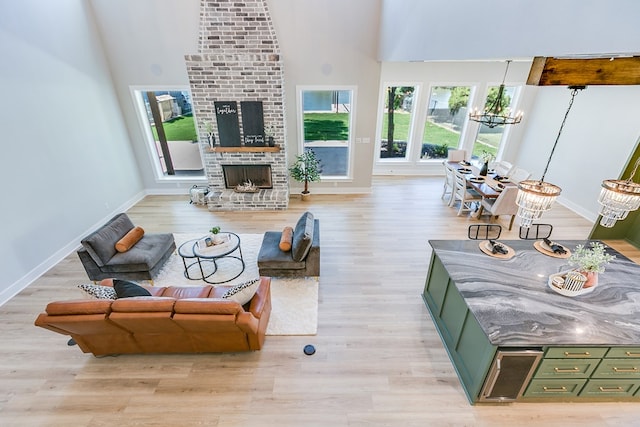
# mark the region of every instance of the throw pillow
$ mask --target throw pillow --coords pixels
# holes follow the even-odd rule
[[[237,302],[241,305],[243,305],[250,301],[256,293],[258,286],[260,282],[260,278],[256,278],[239,284],[234,286],[224,293],[222,296],[223,299],[229,299]]]
[[[113,287],[117,295],[117,298],[124,298],[140,296],[151,296],[151,294],[148,290],[143,287],[132,282],[129,282],[124,280],[114,279],[113,282]]]
[[[312,241],[314,232],[314,218],[313,214],[309,212],[305,212],[298,221],[294,230],[292,246],[292,257],[294,261],[299,262],[305,259],[312,245]]]
[[[283,252],[287,252],[291,250],[293,238],[293,228],[291,227],[285,227],[282,232],[279,247]]]
[[[125,234],[115,245],[115,249],[120,253],[125,252],[132,248],[137,242],[141,240],[144,234],[144,230],[140,227],[136,226]]]
[[[93,284],[81,284],[77,286],[87,294],[92,297],[98,299],[111,299],[113,300],[117,298],[117,294],[113,287],[99,285]]]

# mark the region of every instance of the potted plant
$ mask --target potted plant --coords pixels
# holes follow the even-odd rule
[[[603,244],[598,242],[590,242],[590,249],[581,244],[577,246],[571,255],[568,260],[569,264],[576,267],[576,270],[583,274],[587,277],[587,281],[584,285],[585,288],[596,286],[598,282],[598,273],[605,272],[605,265],[616,258],[615,255],[611,255],[605,252],[605,248]]]
[[[273,125],[269,124],[265,126],[264,127],[265,141],[265,145],[269,146],[270,147],[274,147],[275,145],[274,137],[275,131]]]
[[[296,156],[295,160],[289,169],[292,178],[299,182],[304,182],[304,188],[302,192],[302,200],[306,200],[310,197],[309,182],[315,182],[320,181],[320,176],[321,170],[319,161],[312,150],[305,150],[301,155]]]
[[[215,140],[213,130],[213,124],[211,121],[207,121],[206,123],[205,121],[205,130],[207,134],[207,141],[210,147],[210,148],[214,148],[215,144]]]
[[[212,241],[216,244],[220,243],[222,240],[220,236],[218,234],[220,233],[221,229],[219,226],[214,226],[209,230],[212,236]]]
[[[482,160],[483,164],[479,173],[479,175],[484,176],[486,176],[488,171],[488,165],[494,158],[493,154],[485,150],[483,150],[481,155],[480,156]]]

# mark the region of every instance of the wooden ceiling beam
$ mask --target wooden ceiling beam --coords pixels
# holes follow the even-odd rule
[[[595,85],[640,85],[640,55],[631,57],[597,58],[584,59],[578,58],[564,59],[549,57],[535,57],[527,80],[527,85],[546,86],[571,86],[578,85],[582,86]]]

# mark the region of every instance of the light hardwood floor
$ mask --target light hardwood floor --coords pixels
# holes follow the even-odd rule
[[[214,213],[188,203],[187,196],[150,196],[128,211],[134,222],[149,232],[204,232],[214,225],[241,233],[260,233],[293,224],[302,212],[309,209],[320,220],[322,252],[318,333],[314,336],[268,337],[262,351],[242,354],[143,355],[97,358],[66,345],[67,337],[33,326],[33,322],[49,301],[80,296],[75,285],[88,281],[75,252],[0,308],[0,426],[302,426],[600,426],[638,425],[639,403],[561,403],[470,406],[421,298],[429,260],[429,239],[466,239],[466,227],[477,221],[466,216],[459,217],[441,201],[441,177],[377,178],[371,195],[316,195],[307,204],[293,198],[287,211]],[[558,204],[543,218],[555,226],[554,239],[586,239],[592,224]],[[317,353],[308,357],[301,352],[305,344],[315,344]],[[503,238],[517,239],[516,227]]]

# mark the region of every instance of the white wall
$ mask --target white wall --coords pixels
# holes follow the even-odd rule
[[[128,130],[131,143],[145,187],[150,193],[165,193],[176,192],[187,195],[190,187],[195,183],[204,183],[204,178],[180,184],[156,180],[145,137],[139,121],[130,89],[134,87],[148,89],[189,88],[184,55],[198,53],[199,0],[89,0],[95,12],[97,23],[104,45],[116,91]]]
[[[370,191],[373,156],[373,142],[375,133],[379,74],[380,64],[376,61],[380,0],[327,0],[321,1],[267,0],[280,45],[284,64],[288,155],[292,157],[299,152],[299,140],[296,127],[297,121],[296,86],[321,86],[332,85],[357,87],[354,138],[369,138],[370,144],[354,144],[352,153],[355,161],[352,182],[331,182],[313,183],[313,193],[328,193]]]
[[[617,179],[635,148],[640,132],[640,102],[640,86],[590,86],[577,94],[544,180],[560,186],[562,191],[559,201],[592,221],[596,220],[599,206],[597,200],[603,179]],[[515,162],[532,173],[532,179],[540,179],[570,100],[570,90],[565,87],[537,87],[535,103],[527,113],[528,118],[522,144]]]
[[[17,2],[4,2],[0,16],[0,79],[2,134],[2,188],[0,197],[3,202],[0,247],[0,305],[75,248],[81,237],[101,220],[140,195],[143,189],[114,92],[100,42],[96,35],[91,12],[83,0],[59,0],[55,2],[23,0]]]
[[[618,53],[639,52],[640,26],[636,25],[640,12],[640,2],[633,0],[586,1],[582,0],[515,0],[453,1],[431,0],[383,0],[383,16],[379,57],[384,61],[451,60],[522,58],[530,58],[534,56],[557,56],[581,54]]]

